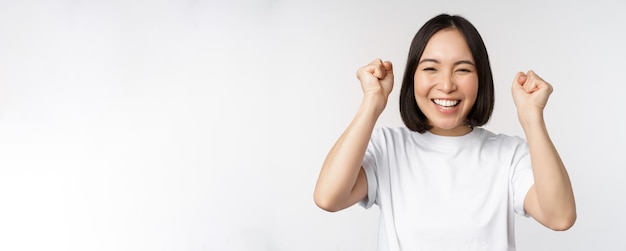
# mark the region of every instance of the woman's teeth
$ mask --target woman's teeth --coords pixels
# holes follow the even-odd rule
[[[460,102],[459,100],[437,99],[433,99],[433,102],[438,105],[444,107],[450,107],[450,108],[455,106]]]

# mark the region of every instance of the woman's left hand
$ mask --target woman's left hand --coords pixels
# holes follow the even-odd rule
[[[526,73],[520,72],[517,73],[513,82],[512,89],[512,93],[515,105],[516,105],[520,122],[529,122],[528,120],[533,118],[538,115],[541,116],[546,105],[549,97],[553,90],[552,86],[541,78],[534,72],[531,70]]]

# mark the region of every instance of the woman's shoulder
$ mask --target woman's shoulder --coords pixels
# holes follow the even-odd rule
[[[515,145],[525,144],[526,140],[523,138],[516,135],[512,135],[501,133],[496,133],[487,129],[483,128],[477,128],[475,129],[480,130],[480,134],[482,139],[487,142],[498,143],[502,144]]]
[[[391,137],[395,138],[402,137],[410,137],[416,133],[418,133],[413,131],[412,131],[406,127],[399,126],[395,127],[386,126],[384,127],[379,127],[375,128],[372,134],[373,135],[378,135],[386,137]]]
[[[380,144],[394,144],[400,142],[404,142],[413,137],[415,137],[416,132],[412,131],[405,127],[399,126],[395,127],[385,126],[383,127],[376,127],[373,131],[371,137],[371,141],[376,142]]]

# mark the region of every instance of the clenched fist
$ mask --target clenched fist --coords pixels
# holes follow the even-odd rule
[[[512,93],[515,105],[516,105],[520,122],[529,122],[535,119],[540,118],[543,114],[543,110],[547,103],[549,97],[553,90],[552,86],[541,78],[533,71],[529,71],[526,73],[520,72],[516,74],[512,87]]]
[[[381,59],[377,59],[358,69],[357,73],[357,77],[361,83],[361,86],[364,93],[364,96],[373,98],[382,102],[383,109],[387,100],[387,99],[393,88],[394,81],[394,77],[392,63],[389,61],[382,61]]]

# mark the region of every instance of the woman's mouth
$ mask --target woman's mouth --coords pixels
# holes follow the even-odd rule
[[[444,99],[432,99],[433,103],[440,107],[441,109],[446,110],[451,110],[460,103],[460,100]]]

